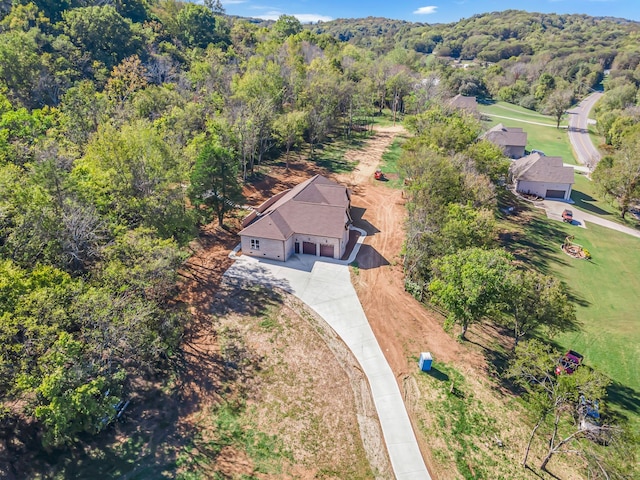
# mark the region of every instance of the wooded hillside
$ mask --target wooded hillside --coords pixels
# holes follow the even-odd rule
[[[134,378],[169,375],[189,314],[175,301],[177,273],[199,228],[215,219],[222,226],[234,202],[241,203],[240,189],[261,164],[302,147],[312,149],[339,136],[347,137],[371,123],[386,108],[399,119],[408,114],[430,115],[434,101],[458,94],[487,96],[542,110],[548,108],[559,91],[577,99],[603,82],[606,92],[600,111],[602,129],[613,148],[623,148],[626,129],[637,131],[640,75],[639,23],[574,15],[545,15],[514,11],[476,16],[457,24],[433,26],[381,19],[341,20],[305,27],[288,15],[267,26],[225,16],[219,1],[205,1],[205,5],[171,0],[119,0],[114,2],[23,0],[0,3],[0,426],[7,458],[29,451],[71,448],[106,429],[135,389]],[[413,143],[413,154],[427,151],[452,168],[432,147]],[[467,211],[438,211],[442,223]],[[476,152],[480,161],[494,152]],[[475,124],[469,130],[473,141],[478,132]],[[458,60],[469,61],[470,68],[462,68]]]

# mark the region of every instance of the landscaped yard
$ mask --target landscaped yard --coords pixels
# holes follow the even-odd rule
[[[486,117],[490,120],[482,121],[485,131],[501,122],[508,127],[520,127],[528,134],[526,147],[527,152],[535,149],[543,151],[548,156],[561,156],[564,162],[570,164],[576,164],[566,128],[556,129],[554,118],[504,102],[497,102],[490,105],[479,105],[480,112],[486,115],[498,115]],[[566,125],[566,121],[562,121],[561,126]],[[535,123],[543,123],[546,125],[539,125]]]
[[[520,258],[533,264],[545,273],[556,276],[566,282],[577,307],[578,324],[575,330],[561,332],[552,339],[562,349],[573,349],[585,355],[585,363],[600,370],[611,377],[615,383],[610,392],[609,403],[615,408],[622,411],[636,424],[640,424],[640,378],[637,374],[637,368],[640,363],[640,317],[637,300],[640,289],[640,277],[637,273],[640,269],[640,239],[589,223],[586,229],[547,219],[541,210],[533,212],[535,217],[528,223],[509,222],[510,227],[520,231],[520,236],[506,243],[507,248],[518,252]],[[560,247],[566,235],[575,235],[574,241],[588,250],[593,256],[591,261],[572,259],[563,253]]]

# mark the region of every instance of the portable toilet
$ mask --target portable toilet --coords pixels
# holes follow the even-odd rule
[[[419,361],[419,366],[422,371],[427,371],[431,370],[432,364],[432,357],[430,352],[423,352],[420,354]]]

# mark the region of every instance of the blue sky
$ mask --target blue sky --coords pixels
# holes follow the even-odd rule
[[[303,22],[327,21],[338,18],[359,18],[373,16],[427,23],[450,23],[480,13],[499,11],[511,8],[533,12],[558,13],[580,13],[596,16],[611,16],[640,21],[640,0],[469,0],[315,0],[221,0],[228,14],[269,19],[276,19],[282,14],[294,15]]]

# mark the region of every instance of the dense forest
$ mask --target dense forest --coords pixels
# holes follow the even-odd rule
[[[114,2],[26,0],[0,3],[0,425],[6,452],[13,456],[41,446],[48,450],[69,448],[107,428],[134,387],[135,377],[168,374],[190,315],[175,301],[177,273],[200,226],[215,220],[221,225],[257,166],[304,144],[313,148],[337,135],[347,136],[386,109],[403,118],[417,138],[408,144],[404,168],[416,180],[411,191],[412,199],[423,198],[409,214],[414,226],[423,221],[432,229],[427,235],[410,237],[407,243],[407,285],[419,296],[425,294],[427,281],[447,270],[445,263],[426,262],[424,254],[454,262],[457,249],[487,247],[493,227],[488,212],[495,207],[491,185],[505,173],[500,153],[475,140],[480,128],[470,119],[443,114],[437,102],[458,94],[491,97],[545,112],[604,87],[605,94],[598,107],[598,126],[612,153],[602,165],[604,179],[637,144],[640,109],[640,24],[623,20],[513,11],[481,15],[450,25],[425,25],[379,19],[339,20],[305,27],[288,15],[269,25],[226,16],[220,2],[210,1],[204,5],[173,0],[118,0]],[[619,182],[604,185],[620,202],[623,214],[640,196],[637,182],[622,190]],[[456,243],[437,241],[440,230],[450,232]],[[449,181],[448,191],[435,191],[434,179]],[[416,161],[426,156],[435,159],[428,168]]]

